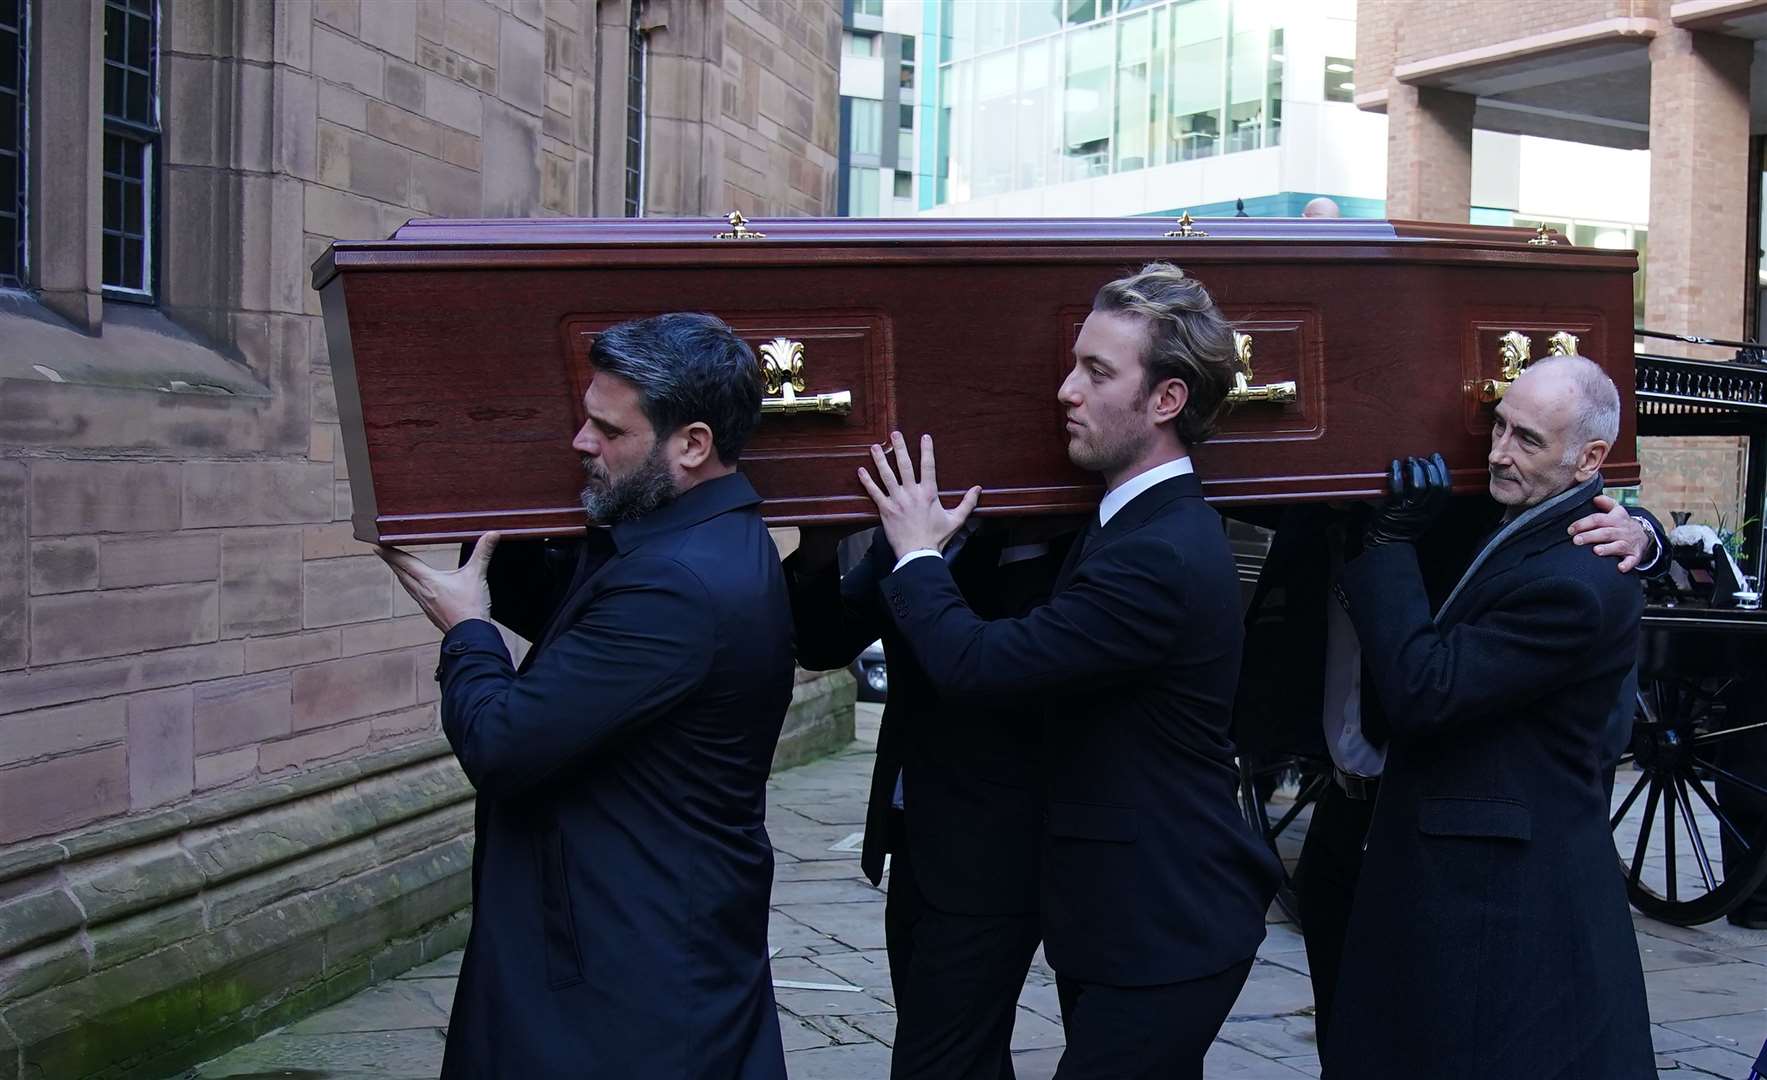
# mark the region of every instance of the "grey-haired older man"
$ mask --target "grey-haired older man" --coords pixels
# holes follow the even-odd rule
[[[1365,532],[1366,551],[1345,565],[1338,585],[1391,737],[1350,921],[1334,1019],[1322,1054],[1325,1076],[1352,1080],[1403,1080],[1423,1076],[1472,1080],[1530,1080],[1539,1076],[1646,1079],[1655,1076],[1642,974],[1622,882],[1614,872],[1605,779],[1613,711],[1634,664],[1643,599],[1640,583],[1570,536],[1572,523],[1592,512],[1602,487],[1599,470],[1619,432],[1620,395],[1600,367],[1582,357],[1542,360],[1522,375],[1497,408],[1488,460],[1491,496],[1505,508],[1503,521],[1438,610],[1427,593],[1414,544],[1446,500],[1449,478],[1440,457],[1394,462],[1394,493]]]

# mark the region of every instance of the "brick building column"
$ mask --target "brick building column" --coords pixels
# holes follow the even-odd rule
[[[1651,74],[1650,139],[1651,162],[1646,321],[1654,329],[1721,337],[1742,337],[1748,255],[1756,238],[1741,235],[1749,191],[1750,71],[1753,41],[1666,26],[1650,45]]]
[[[1392,218],[1466,223],[1470,215],[1473,97],[1455,92],[1393,81],[1389,84],[1387,101],[1388,139],[1387,215]]]
[[[1645,324],[1652,329],[1730,338],[1745,336],[1744,315],[1750,254],[1757,240],[1744,229],[1749,191],[1750,74],[1753,41],[1665,26],[1651,44],[1650,195]],[[1737,439],[1664,437],[1640,441],[1640,458],[1645,470],[1640,500],[1664,516],[1675,509],[1692,511],[1695,521],[1713,524],[1721,513],[1734,524],[1743,495],[1743,446]],[[1710,349],[1681,349],[1690,355],[1711,359]],[[1674,343],[1655,342],[1653,348],[1678,352]]]

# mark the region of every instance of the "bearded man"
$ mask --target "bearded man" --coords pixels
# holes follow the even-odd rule
[[[760,498],[735,466],[760,414],[762,387],[754,355],[723,322],[706,315],[670,314],[613,327],[594,342],[582,427],[573,440],[589,476],[582,500],[595,526],[584,541],[506,543],[487,533],[460,570],[441,573],[407,553],[382,549],[402,583],[444,634],[438,671],[443,730],[478,794],[472,887],[474,916],[449,1028],[443,1077],[781,1078],[785,1075],[766,946],[773,856],[764,823],[765,783],[793,685],[792,619],[779,558],[759,513]],[[534,643],[517,668],[492,618]]]

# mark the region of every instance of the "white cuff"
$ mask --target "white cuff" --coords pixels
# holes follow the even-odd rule
[[[939,557],[941,553],[937,549],[923,548],[910,551],[900,557],[893,568],[892,573],[900,570],[909,562],[920,557]]]
[[[1653,557],[1647,562],[1642,562],[1633,568],[1633,573],[1646,573],[1655,568],[1666,553],[1663,538],[1651,524],[1648,518],[1639,517],[1637,520],[1651,538],[1654,551]]]

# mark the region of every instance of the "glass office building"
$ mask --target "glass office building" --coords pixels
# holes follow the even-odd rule
[[[942,204],[1279,145],[1282,137],[1285,68],[1284,17],[1294,5],[1275,0],[939,0],[936,18],[941,52],[937,83],[936,203]],[[1350,85],[1349,62],[1328,57],[1337,82]]]

